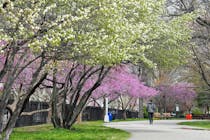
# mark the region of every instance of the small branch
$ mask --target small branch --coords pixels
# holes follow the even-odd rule
[[[209,22],[206,20],[200,17],[199,16],[196,20],[196,21],[199,25],[204,26],[209,28],[210,26],[210,22]]]
[[[205,72],[200,60],[198,57],[198,56],[194,48],[192,46],[192,50],[196,58],[195,58],[197,65],[199,69],[199,73],[200,73],[205,83],[210,87],[210,84],[208,80]]]
[[[36,110],[35,111],[27,112],[23,112],[22,111],[21,116],[25,115],[28,116],[32,115],[36,113],[47,112],[51,111],[51,108],[46,109]]]

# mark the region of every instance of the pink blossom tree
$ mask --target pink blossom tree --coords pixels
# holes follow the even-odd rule
[[[175,98],[183,111],[189,111],[190,114],[191,110],[191,109],[193,105],[193,103],[196,97],[197,96],[195,91],[194,89],[194,85],[191,83],[183,82],[179,82],[181,83],[177,83],[173,85],[172,84],[171,91],[171,96]]]
[[[62,127],[68,129],[73,125],[80,113],[84,107],[86,105],[87,101],[95,89],[98,88],[110,69],[110,67],[100,66],[89,66],[80,64],[76,62],[66,61],[60,62],[61,65],[57,66],[48,77],[44,83],[43,82],[43,86],[52,88],[52,97],[51,101],[52,115],[52,122],[55,128],[56,127]]]
[[[153,88],[144,85],[144,83],[140,80],[138,76],[130,72],[130,70],[128,66],[124,65],[120,65],[111,69],[109,73],[105,78],[100,86],[96,89],[91,97],[95,100],[100,98],[101,97],[108,97],[110,102],[118,100],[120,103],[120,107],[124,112],[123,116],[126,118],[126,111],[129,107],[133,108],[132,107],[137,104],[137,100],[139,97],[143,98],[147,98],[155,96],[158,92],[158,91]]]
[[[112,68],[112,69],[101,66],[92,66],[82,65],[77,63],[64,61],[61,66],[57,68],[55,75],[53,73],[46,79],[49,81],[44,84],[53,87],[52,96],[52,116],[53,124],[57,127],[62,127],[67,128],[71,127],[82,110],[86,104],[90,96],[95,99],[103,97],[109,97],[110,100],[114,100],[124,96],[128,96],[129,100],[122,108],[124,111],[131,104],[137,102],[134,100],[138,97],[146,97],[156,95],[157,91],[144,85],[138,78],[138,76],[131,74],[126,66],[117,66]]]
[[[92,97],[96,97],[95,98],[103,96],[103,95],[108,96],[112,99],[111,97],[116,97],[112,95],[128,95],[136,98],[140,97],[144,98],[156,95],[159,92],[153,88],[146,86],[145,85],[139,78],[137,75],[133,74],[130,72],[128,67],[124,65],[125,66],[119,65],[121,66],[117,66],[111,69],[109,73],[103,81],[100,87],[95,90]]]
[[[175,105],[179,103],[180,111],[184,112],[185,111],[190,111],[193,105],[194,100],[196,97],[196,93],[194,90],[194,85],[191,83],[183,82],[179,82],[181,83],[177,83],[167,86],[159,86],[158,89],[160,90],[160,94],[156,96],[156,103],[160,111],[162,108],[164,111],[165,112],[173,112],[175,109]]]

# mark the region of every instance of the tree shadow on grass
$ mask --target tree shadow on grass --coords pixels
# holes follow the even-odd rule
[[[121,130],[105,127],[101,125],[89,125],[82,124],[84,125],[77,125],[70,130],[62,129],[63,128],[54,129],[51,127],[46,128],[48,129],[40,129],[28,131],[27,129],[19,131],[15,131],[12,135],[11,140],[125,140],[130,136],[128,132],[125,132]]]

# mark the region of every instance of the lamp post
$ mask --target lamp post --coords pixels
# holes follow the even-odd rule
[[[0,91],[3,90],[4,84],[5,83],[1,83],[0,81]]]
[[[108,97],[106,97],[105,100],[105,111],[104,122],[109,122],[108,109]]]
[[[178,119],[179,115],[178,117],[179,108],[179,104],[177,102],[175,105],[176,116]]]

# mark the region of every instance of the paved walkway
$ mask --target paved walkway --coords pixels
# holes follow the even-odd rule
[[[185,126],[181,125],[177,125],[178,122],[182,122],[187,120],[155,120],[153,125],[149,125],[148,122],[149,121],[138,121],[122,122],[118,122],[106,123],[105,126],[121,129],[127,131],[131,133],[131,138],[128,140],[210,140],[210,131],[206,130],[199,129],[195,127]]]

